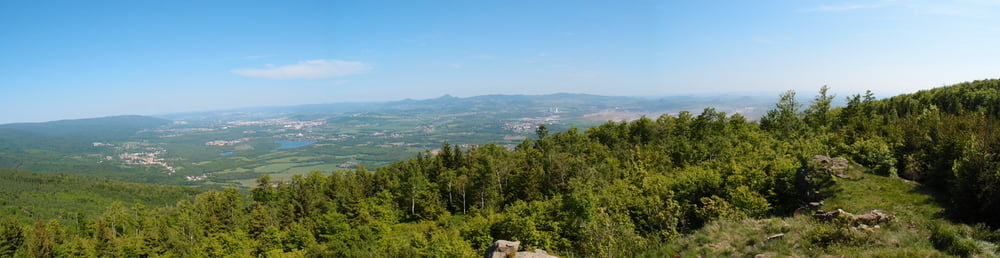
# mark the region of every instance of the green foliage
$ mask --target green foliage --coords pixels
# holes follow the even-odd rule
[[[472,249],[456,230],[444,228],[433,222],[428,221],[412,224],[401,224],[397,225],[387,238],[388,246],[388,255],[394,257],[412,256],[419,257],[469,257],[476,256],[479,252]]]
[[[175,186],[166,186],[119,182],[100,178],[62,174],[33,172],[7,169],[0,169],[0,216],[16,216],[20,221],[25,222],[35,219],[60,219],[62,223],[79,226],[81,230],[86,228],[77,217],[88,218],[97,215],[114,202],[130,203],[139,203],[147,206],[156,207],[171,204],[183,199],[188,199],[205,190],[195,188]]]
[[[824,132],[829,129],[834,121],[834,118],[832,114],[832,102],[835,97],[834,95],[828,95],[829,88],[825,85],[820,88],[819,95],[816,96],[810,106],[805,110],[803,119],[805,124],[812,130],[819,132]]]
[[[899,174],[905,178],[917,180],[924,183],[938,191],[948,193],[947,200],[954,207],[948,212],[952,217],[967,221],[984,222],[993,226],[1000,225],[1000,219],[992,215],[1000,210],[1000,201],[996,186],[998,182],[994,158],[998,152],[996,132],[1000,119],[996,102],[1000,95],[1000,80],[985,80],[965,83],[902,95],[883,100],[875,100],[870,92],[863,97],[858,95],[848,99],[848,105],[840,111],[840,118],[835,125],[838,129],[837,149],[857,162],[869,167],[877,174],[888,175]]]
[[[395,255],[446,256],[476,254],[496,239],[520,240],[526,248],[539,248],[569,255],[600,256],[628,256],[697,228],[708,221],[767,216],[776,212],[774,208],[794,205],[788,157],[794,155],[779,140],[738,115],[730,116],[707,108],[698,116],[689,113],[620,123],[610,123],[581,132],[575,128],[545,135],[537,140],[526,140],[514,150],[491,144],[465,149],[445,143],[440,152],[390,164],[373,172],[363,168],[326,174],[318,171],[279,181],[267,175],[261,176],[248,197],[235,190],[206,192],[157,210],[121,203],[111,205],[93,223],[93,243],[72,238],[67,242],[79,247],[91,245],[97,255],[180,255],[184,256],[249,255],[292,255],[359,256],[386,249]],[[590,242],[575,252],[571,243]],[[447,222],[463,218],[465,222]]]
[[[864,166],[872,169],[872,171],[879,175],[890,176],[897,176],[896,160],[891,147],[885,142],[877,138],[875,139],[861,139],[846,147],[842,147],[841,151],[847,155],[852,160]]]
[[[965,257],[969,257],[979,252],[974,239],[962,238],[951,228],[940,224],[932,224],[931,229],[930,240],[934,247],[953,255]]]
[[[848,245],[854,243],[859,236],[858,235],[863,233],[854,231],[848,227],[831,224],[825,224],[814,227],[809,231],[804,234],[810,244],[820,247],[827,247],[833,244],[839,244]]]
[[[4,217],[0,222],[0,257],[10,257],[14,255],[22,245],[25,239],[25,235],[20,224],[11,217]]]
[[[571,247],[570,242],[564,237],[559,234],[564,231],[564,222],[560,221],[557,212],[560,199],[547,201],[537,201],[528,203],[519,201],[507,207],[506,211],[499,216],[499,222],[491,226],[491,235],[499,239],[508,239],[514,241],[521,241],[522,245],[549,250],[560,250]]]
[[[775,105],[776,109],[768,111],[766,115],[760,118],[760,125],[766,130],[773,132],[785,139],[799,137],[804,126],[802,119],[802,115],[799,111],[801,105],[795,98],[796,92],[789,90],[781,95],[777,104]],[[819,113],[823,110],[815,110],[817,120]]]
[[[998,185],[1000,181],[1000,161],[997,157],[1000,152],[1000,138],[995,135],[996,122],[991,122],[972,134],[961,153],[960,157],[954,161],[953,171],[954,175],[950,187],[953,202],[956,207],[965,214],[960,217],[966,219],[972,219],[983,218],[985,222],[995,225],[1000,224],[1000,218],[991,215],[1000,211],[1000,189]]]
[[[93,148],[88,148],[92,142],[105,141],[119,141],[130,140],[141,130],[154,128],[168,124],[170,120],[141,116],[116,116],[111,117],[71,120],[64,120],[41,123],[31,123],[9,124],[0,125],[0,149],[4,147],[27,149],[39,149],[64,152],[90,152]]]
[[[768,200],[755,191],[751,191],[749,187],[742,185],[737,187],[735,191],[730,192],[730,201],[737,214],[742,215],[739,217],[760,218],[769,214],[771,210],[771,206]]]
[[[739,219],[745,217],[745,214],[740,213],[738,210],[733,208],[726,199],[714,195],[710,197],[702,197],[699,201],[702,205],[696,209],[695,212],[699,219],[703,221],[710,221],[722,219],[731,220]]]
[[[1000,138],[993,133],[1000,123],[990,101],[995,100],[997,81],[982,81],[877,101],[871,92],[850,96],[845,107],[835,108],[825,86],[804,111],[792,91],[782,94],[778,104],[757,123],[707,107],[699,115],[688,111],[625,122],[610,122],[581,131],[573,127],[556,133],[539,126],[536,139],[526,139],[514,148],[496,144],[458,146],[445,142],[439,152],[424,152],[411,159],[392,162],[373,171],[364,169],[259,176],[248,194],[235,189],[212,191],[119,183],[107,180],[0,170],[4,219],[0,226],[0,255],[53,256],[228,256],[325,257],[402,256],[465,257],[477,255],[496,239],[519,240],[525,250],[540,248],[562,256],[632,257],[645,254],[727,256],[757,253],[797,256],[819,256],[830,252],[855,256],[882,256],[894,253],[919,256],[940,255],[934,248],[959,256],[989,253],[991,247],[981,242],[998,240],[994,231],[947,223],[923,228],[942,209],[925,192],[940,190],[959,218],[1000,226],[994,215],[1000,211],[1000,161]],[[819,223],[806,216],[788,216],[818,191],[829,206],[860,212],[882,209],[897,215],[901,221],[866,229],[847,217]],[[290,169],[323,168],[342,159],[275,155],[273,164],[252,167],[250,160],[269,153],[255,150],[206,166],[214,169],[238,171],[258,169],[285,173]],[[808,161],[816,154],[846,157],[874,173],[866,175],[853,169],[841,175],[795,172],[821,169]],[[374,118],[343,118],[345,124],[365,124]],[[925,181],[926,189],[896,177]],[[903,250],[899,243],[917,243],[913,249]]]

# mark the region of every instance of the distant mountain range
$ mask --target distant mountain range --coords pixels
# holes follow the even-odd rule
[[[217,119],[221,116],[234,118],[242,116],[255,119],[291,115],[325,115],[376,112],[391,112],[404,110],[447,113],[457,113],[487,111],[491,112],[500,107],[519,110],[555,107],[566,108],[586,106],[594,110],[611,109],[624,109],[653,115],[688,110],[697,113],[708,106],[727,113],[740,113],[747,117],[754,118],[764,113],[775,101],[774,97],[731,95],[700,95],[659,97],[651,98],[605,96],[585,94],[558,93],[545,95],[486,95],[470,97],[456,97],[449,95],[431,99],[419,100],[408,99],[386,102],[368,102],[319,104],[242,108],[211,111],[176,113],[155,115],[157,117],[174,120],[194,120]]]

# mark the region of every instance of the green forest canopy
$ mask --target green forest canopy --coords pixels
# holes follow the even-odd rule
[[[460,148],[444,143],[439,153],[423,155],[371,171],[364,168],[330,173],[316,172],[276,182],[263,175],[249,195],[233,189],[207,192],[164,206],[112,205],[100,215],[82,219],[75,226],[59,220],[37,220],[33,226],[25,226],[9,215],[0,226],[0,257],[13,254],[24,256],[278,256],[476,256],[496,239],[520,240],[526,249],[540,248],[560,256],[638,256],[714,222],[789,216],[808,201],[796,181],[796,170],[809,166],[813,155],[842,156],[865,167],[871,176],[915,180],[941,195],[951,219],[999,226],[1000,185],[1000,137],[995,136],[1000,114],[1000,80],[983,80],[877,100],[871,92],[848,96],[846,107],[834,108],[825,86],[810,103],[798,103],[792,90],[783,94],[773,110],[756,122],[708,108],[697,114],[687,112],[620,123],[610,122],[581,131],[575,128],[553,134],[540,129],[538,139],[527,139],[512,150],[492,144],[474,148]],[[953,254],[957,242],[937,242],[935,247]],[[824,251],[837,253],[833,245]]]

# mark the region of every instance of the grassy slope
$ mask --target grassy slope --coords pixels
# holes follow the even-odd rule
[[[860,230],[832,222],[821,222],[811,217],[812,210],[796,216],[713,222],[694,232],[671,242],[662,248],[647,254],[651,257],[734,256],[790,256],[813,257],[828,255],[854,257],[932,257],[974,254],[978,256],[996,256],[996,246],[990,243],[997,241],[997,233],[983,228],[949,222],[942,218],[944,207],[918,184],[903,179],[856,173],[854,179],[836,179],[835,195],[825,200],[821,210],[831,211],[839,208],[857,215],[876,209],[895,216],[896,220],[869,231]],[[767,240],[768,236],[784,234],[782,238]],[[954,247],[961,244],[965,248]]]

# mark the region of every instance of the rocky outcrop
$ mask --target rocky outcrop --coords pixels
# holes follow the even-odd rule
[[[855,218],[857,222],[870,225],[874,225],[889,222],[895,219],[895,216],[891,215],[887,215],[878,210],[874,210],[866,214],[856,215]]]
[[[517,241],[497,240],[487,249],[484,258],[506,258],[510,254],[517,252],[517,251],[521,242]]]
[[[536,249],[532,252],[523,251],[521,252],[517,252],[519,248],[520,242],[518,241],[496,240],[486,251],[483,258],[505,258],[509,257],[524,258],[555,258],[556,256],[549,255],[546,251],[540,249]]]
[[[833,158],[821,155],[817,155],[812,157],[812,161],[818,164],[822,165],[823,169],[827,170],[828,173],[837,174],[841,174],[850,167],[850,162],[846,159],[841,157],[837,157]]]
[[[547,252],[541,249],[535,249],[534,252],[527,252],[525,251],[521,252],[517,252],[515,257],[518,258],[556,258],[556,256],[549,255]]]
[[[813,218],[823,221],[828,221],[833,220],[839,218],[843,218],[847,220],[854,220],[854,215],[841,209],[836,210],[831,212],[825,212],[821,210],[813,214]]]
[[[815,218],[822,221],[838,220],[860,230],[871,230],[880,228],[879,224],[882,224],[890,222],[894,220],[896,216],[885,214],[878,210],[873,210],[870,212],[865,214],[855,215],[841,209],[837,209],[836,211],[830,212],[817,211],[813,216]]]

